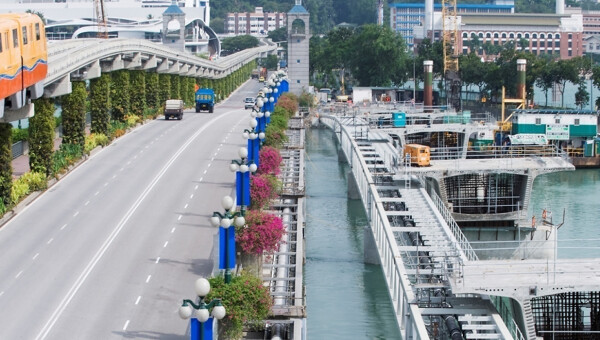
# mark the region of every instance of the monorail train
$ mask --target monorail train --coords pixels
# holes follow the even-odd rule
[[[35,99],[43,96],[44,82],[48,69],[47,58],[47,46],[44,25],[41,19],[36,15],[28,13],[9,13],[0,15],[0,116],[2,116],[4,108],[9,109],[18,109],[26,105],[29,99]]]

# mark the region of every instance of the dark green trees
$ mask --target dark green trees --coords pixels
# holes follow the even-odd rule
[[[12,157],[12,142],[11,138],[12,134],[11,132],[12,126],[10,123],[0,123],[0,198],[4,204],[4,206],[8,206],[11,202],[12,174],[12,167],[11,163]]]
[[[160,106],[159,103],[159,77],[158,73],[154,72],[148,72],[145,74],[146,80],[145,82],[146,86],[146,92],[145,90],[146,98],[146,103],[147,107],[152,109],[156,109]]]
[[[62,115],[63,137],[63,143],[70,144],[79,145],[83,148],[85,141],[85,119],[87,94],[85,82],[81,81],[74,81],[72,84],[72,92],[62,98]]]
[[[145,71],[141,70],[130,71],[130,87],[131,91],[130,98],[130,112],[135,115],[142,116],[146,108],[145,79]]]
[[[92,79],[90,82],[90,104],[91,126],[91,133],[100,133],[108,136],[108,129],[110,118],[109,109],[110,111],[110,82],[111,78],[108,73],[104,73],[98,78]]]
[[[42,97],[34,101],[35,109],[35,115],[29,119],[29,164],[32,171],[44,173],[49,175],[51,170],[52,160],[53,144],[55,124],[54,116],[55,108],[53,101],[50,99]]]
[[[159,106],[163,105],[170,96],[171,94],[171,78],[169,74],[159,74],[159,87],[158,85],[159,93]]]
[[[123,121],[126,114],[128,114],[130,109],[130,80],[129,71],[125,70],[121,70],[117,71],[111,72],[112,79],[111,88],[111,97],[112,117],[114,120]]]

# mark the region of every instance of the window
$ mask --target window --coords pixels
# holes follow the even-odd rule
[[[297,63],[300,63],[300,59],[299,60],[298,58]]]
[[[35,27],[36,40],[40,40],[41,39],[40,26],[38,22],[37,24],[36,22]]]
[[[510,33],[509,36],[509,38],[513,39],[514,37],[514,33]]]
[[[537,47],[537,41],[533,41],[531,42],[532,46],[533,47]]]
[[[541,33],[543,34],[540,34],[540,39],[544,39],[545,38],[545,34]]]
[[[555,39],[560,39],[560,35],[559,34],[555,34]]]
[[[571,40],[572,38],[572,34],[568,34],[568,39]]]
[[[529,33],[525,33],[525,38],[528,39],[530,38],[530,34]]]
[[[580,124],[580,119],[576,118],[575,120],[574,118],[574,124],[575,126],[579,126]]]
[[[541,118],[535,118],[535,124],[537,125],[541,125]]]
[[[553,42],[552,41],[548,41],[548,42],[547,46],[551,48],[552,46],[553,48]]]
[[[556,48],[560,47],[560,41],[556,41],[555,43],[555,47],[558,47]]]
[[[298,85],[300,82],[300,80],[297,80]]]
[[[545,47],[545,41],[540,41],[540,47]]]
[[[13,35],[13,46],[14,48],[18,48],[19,44],[18,37],[18,33],[17,29],[13,29],[12,31]]]
[[[27,45],[28,41],[27,36],[27,27],[25,26],[22,27],[23,41],[23,45]]]
[[[572,56],[572,50],[568,50],[568,56]]]
[[[535,34],[532,34],[532,38],[535,39],[537,39],[537,34],[533,33]]]
[[[491,38],[491,33],[487,33],[486,36],[486,38]]]

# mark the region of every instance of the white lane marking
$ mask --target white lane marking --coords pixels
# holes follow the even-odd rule
[[[214,156],[217,156],[218,154],[218,152],[215,152]]]
[[[174,233],[176,229],[174,226],[171,231],[171,233]]]
[[[194,194],[191,194],[190,197],[191,200],[194,196]]]
[[[167,240],[163,246],[164,247],[166,247],[168,245],[168,241]]]
[[[138,305],[141,299],[141,296],[138,296],[136,300],[135,305]]]
[[[153,180],[146,188],[134,203],[129,210],[108,237],[70,289],[36,337],[36,340],[41,340],[45,339],[52,328],[85,281],[96,265],[127,222],[150,192],[176,160],[194,140],[208,128],[223,117],[220,115],[214,118],[201,128],[197,130],[195,134],[190,137],[169,160]],[[237,111],[230,111],[225,114],[232,114]]]
[[[125,331],[127,328],[129,324],[130,320],[127,320],[124,325],[123,327],[123,331]]]
[[[211,162],[214,161],[214,157],[212,157],[211,160]]]
[[[223,146],[223,143],[222,143],[218,146],[221,147]]]
[[[203,178],[202,176],[199,180],[200,183],[203,179]]]
[[[90,201],[88,199],[88,201],[86,201],[85,205],[84,203],[85,206],[89,205]]]
[[[125,164],[128,165],[132,164],[131,163],[131,161],[129,161]]]
[[[116,174],[112,176],[112,179],[115,179],[116,178]]]
[[[105,182],[104,184],[105,188],[108,184],[108,182]]]
[[[124,169],[124,167],[122,167],[122,169],[121,167],[119,171],[123,171]]]
[[[187,203],[184,207],[184,209],[187,209],[188,205]]]
[[[178,221],[180,221],[182,217],[182,215],[179,215],[178,217]]]
[[[203,174],[206,174],[207,172],[207,170],[205,170]]]
[[[47,240],[47,244],[48,244],[52,243],[53,239],[52,237],[51,240],[50,238],[48,242]]]
[[[67,224],[65,224],[59,229],[61,230],[65,229],[67,226]]]
[[[73,217],[76,217],[79,213],[79,211],[78,211],[74,213]]]
[[[160,256],[159,258],[158,256],[155,262],[157,264],[158,264],[160,260]]]
[[[96,196],[101,192],[98,191],[93,195]]]
[[[146,278],[146,283],[148,283],[150,281],[151,277],[151,275],[148,275],[147,280]]]
[[[0,296],[1,296],[5,293],[4,292],[5,291],[0,292]]]
[[[212,163],[209,163],[207,167],[211,167]]]
[[[138,156],[139,155],[134,155],[133,159],[136,159]]]
[[[198,189],[198,185],[197,184],[194,188],[194,190],[197,190]]]
[[[37,253],[33,256],[32,260],[35,260],[39,255],[39,253]]]
[[[218,150],[216,151],[220,151],[220,147],[216,149]],[[215,155],[216,155],[216,154],[215,153]]]
[[[19,278],[23,272],[24,271],[20,271],[15,277],[15,279]]]

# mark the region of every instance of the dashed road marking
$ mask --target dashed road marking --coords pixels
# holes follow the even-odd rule
[[[164,247],[166,247],[168,245],[168,241],[167,240],[163,246]]]
[[[194,196],[194,194],[191,194],[190,197],[191,200]]]
[[[89,205],[90,201],[88,199],[88,201],[86,201],[85,205],[84,203],[85,206]]]
[[[176,229],[174,226],[171,231],[171,233],[175,233],[174,232]]]
[[[108,184],[108,182],[105,182],[104,184],[105,188]]]
[[[124,169],[124,167],[122,167],[122,169],[121,167],[119,171],[123,171]]]
[[[207,173],[207,169],[206,171],[205,169],[203,174],[206,174]]]
[[[39,253],[37,253],[33,256],[32,260],[35,260],[39,255]]]
[[[159,258],[158,256],[155,262],[157,264],[158,264],[160,260],[160,256]]]
[[[129,324],[130,320],[127,320],[124,325],[123,328],[124,332],[126,330]]]
[[[147,280],[146,278],[146,283],[148,283],[150,281],[151,277],[151,275],[148,275]]]
[[[209,163],[207,167],[211,167],[212,163]]]
[[[184,209],[187,209],[188,205],[187,203],[184,207]]]
[[[67,226],[67,224],[65,224],[59,229],[61,230],[65,229]]]
[[[74,213],[73,217],[76,217],[79,213],[79,211],[78,211]]]
[[[96,196],[101,192],[98,191],[93,195]]]
[[[23,271],[20,271],[15,277],[16,279],[20,277],[22,275]]]
[[[197,190],[198,189],[198,185],[197,184],[194,188],[194,190]],[[200,178],[200,180],[201,180],[201,179]]]
[[[179,215],[178,217],[178,221],[180,221],[182,217],[182,215]]]
[[[47,243],[48,244],[52,243],[53,239],[54,238],[52,238],[48,240]]]
[[[135,305],[138,305],[141,299],[141,296],[138,296],[136,300]]]

